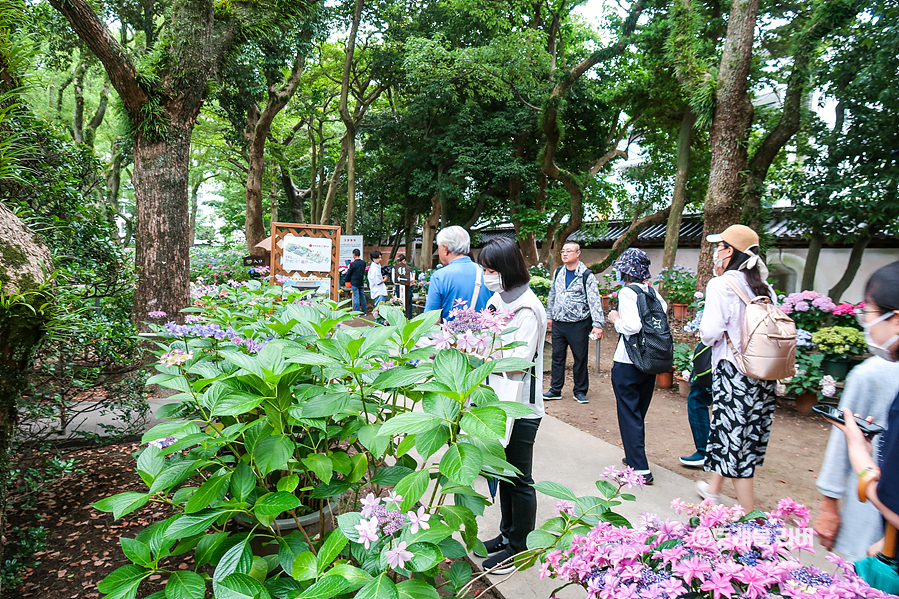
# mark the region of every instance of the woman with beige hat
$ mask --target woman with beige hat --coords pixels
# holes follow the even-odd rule
[[[738,501],[747,512],[754,510],[753,479],[755,468],[763,463],[773,419],[775,403],[775,381],[760,380],[741,374],[727,338],[736,347],[741,347],[741,328],[746,306],[727,279],[737,283],[748,297],[769,296],[775,303],[776,295],[766,281],[768,272],[759,253],[759,238],[756,232],[744,225],[733,225],[720,234],[707,236],[707,240],[717,246],[713,249],[715,276],[708,283],[705,296],[705,308],[699,330],[701,341],[712,349],[713,399],[711,430],[704,469],[712,474],[710,481],[697,481],[697,490],[702,497],[715,500],[719,498],[725,477],[733,480]]]

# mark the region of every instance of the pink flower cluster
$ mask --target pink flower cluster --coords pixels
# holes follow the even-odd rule
[[[436,350],[454,348],[464,352],[485,355],[492,352],[495,336],[503,331],[513,316],[512,312],[504,311],[483,310],[479,312],[471,308],[466,307],[467,303],[462,300],[457,300],[457,306],[449,314],[451,319],[443,322],[440,330],[432,337]]]
[[[815,308],[825,313],[831,313],[836,306],[830,297],[823,295],[811,290],[806,290],[799,293],[794,293],[787,296],[780,307],[783,312],[787,314],[791,314],[795,311],[802,312],[807,312],[813,308]]]
[[[789,528],[784,520],[789,518],[799,527],[808,527],[808,509],[785,498],[773,512],[762,517],[746,517],[740,505],[733,508],[709,503],[687,504],[677,500],[672,504],[678,513],[684,512],[691,517],[689,525],[645,514],[639,528],[620,527],[602,521],[585,536],[575,536],[569,549],[552,551],[546,555],[539,574],[582,586],[587,592],[587,599],[672,599],[683,597],[759,599],[772,596],[837,599],[890,597],[885,593],[871,588],[856,575],[851,565],[839,558],[828,558],[839,567],[834,575],[813,567],[804,566],[789,552],[799,549],[811,550],[811,532]]]
[[[363,545],[364,549],[369,550],[374,546],[377,551],[382,549],[389,566],[394,569],[403,568],[406,562],[413,558],[414,554],[407,550],[406,541],[395,542],[394,536],[408,523],[410,531],[413,535],[430,528],[430,516],[423,505],[417,510],[404,513],[398,510],[404,498],[391,490],[388,497],[382,498],[369,493],[361,501],[362,506],[360,523],[354,526],[359,535],[358,543]],[[395,509],[389,510],[387,505],[392,505]]]
[[[846,303],[840,304],[835,306],[832,312],[833,316],[840,316],[844,315],[849,316],[854,316],[854,312],[856,308],[864,308],[864,302],[862,302],[857,305],[854,305],[850,303]]]

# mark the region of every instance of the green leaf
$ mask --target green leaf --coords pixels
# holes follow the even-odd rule
[[[407,434],[403,439],[397,446],[396,451],[396,458],[400,458],[408,453],[415,445],[416,434]]]
[[[234,573],[245,574],[249,574],[253,561],[253,553],[249,542],[249,538],[245,538],[237,543],[224,554],[217,565],[213,574],[213,581],[221,583],[225,578]]]
[[[418,412],[406,412],[393,417],[383,424],[378,432],[378,436],[385,436],[400,433],[407,433],[405,434],[426,432],[435,428],[441,424],[441,419],[431,414]]]
[[[438,599],[439,596],[435,588],[424,580],[414,579],[408,579],[397,584],[396,587],[399,599]]]
[[[438,546],[445,558],[452,559],[457,559],[465,557],[467,555],[467,551],[463,545],[453,538],[446,538],[439,542]]]
[[[604,497],[609,498],[613,497],[618,491],[616,487],[609,482],[604,480],[600,480],[595,482],[597,489],[602,493]]]
[[[292,474],[290,475],[279,479],[276,486],[278,491],[282,491],[290,493],[293,493],[299,485],[299,476],[296,474]]]
[[[360,588],[372,580],[372,576],[367,572],[349,564],[339,564],[326,571],[325,578],[333,576],[345,579],[349,584],[347,591],[351,591]]]
[[[326,484],[330,484],[333,474],[333,466],[331,460],[327,455],[316,453],[302,459],[302,463],[314,473]]]
[[[273,435],[261,439],[253,450],[253,458],[260,473],[264,476],[276,470],[282,470],[287,469],[288,461],[292,456],[294,449],[294,443],[287,435]]]
[[[256,477],[251,467],[242,460],[235,468],[230,481],[231,491],[238,500],[243,500],[252,492],[256,485]]]
[[[227,394],[219,398],[209,406],[212,416],[234,416],[244,414],[256,409],[266,397],[254,394],[233,390],[229,390]]]
[[[395,484],[395,492],[403,497],[401,511],[405,512],[411,509],[421,498],[427,490],[429,479],[429,474],[428,470],[420,470],[406,476]]]
[[[146,444],[152,441],[163,439],[168,436],[173,436],[180,437],[201,432],[199,428],[195,423],[184,420],[173,420],[159,423],[148,431],[143,434],[141,440],[141,444]]]
[[[411,386],[425,381],[432,373],[430,366],[426,368],[421,366],[416,367],[405,365],[404,366],[392,368],[381,373],[372,384],[375,389],[384,390]]]
[[[107,512],[112,512],[115,520],[145,505],[149,499],[149,495],[145,493],[129,492],[124,492],[96,502],[92,507],[100,511]]]
[[[358,482],[363,477],[367,471],[368,465],[368,459],[366,453],[358,453],[351,456],[352,468],[347,480],[352,483]]]
[[[364,447],[370,451],[375,458],[383,456],[390,442],[390,436],[381,436],[379,433],[382,424],[370,424],[361,427],[357,433],[358,438]]]
[[[520,358],[501,358],[493,361],[493,372],[499,373],[517,371],[525,371],[534,366],[534,362]]]
[[[263,516],[276,516],[286,511],[294,509],[302,504],[301,500],[292,493],[279,491],[261,496],[256,502],[253,509],[255,514]]]
[[[172,574],[166,583],[165,590],[165,595],[167,599],[204,599],[206,588],[205,580],[198,574],[193,571],[184,571],[177,571]]]
[[[244,573],[234,573],[229,575],[222,580],[217,582],[215,589],[215,595],[216,599],[269,599],[270,595],[264,586],[257,580]]]
[[[222,489],[230,482],[231,474],[227,473],[210,478],[204,482],[185,504],[185,513],[193,513],[205,508],[217,499]]]
[[[120,537],[120,542],[123,552],[127,558],[139,566],[150,567],[153,561],[150,549],[148,545],[138,540],[124,537]]]
[[[463,414],[460,424],[463,430],[472,435],[488,438],[504,438],[506,426],[506,413],[498,407],[489,406],[474,408]]]
[[[194,557],[197,566],[201,566],[209,562],[222,544],[226,541],[230,533],[226,532],[219,532],[217,533],[207,534],[202,537],[197,544]]]
[[[362,518],[360,512],[347,512],[338,516],[337,519],[339,528],[350,541],[357,542],[359,541],[359,532],[354,527],[360,524]]]
[[[360,589],[354,599],[399,599],[397,590],[395,584],[388,578],[386,574],[382,574]]]
[[[550,532],[540,529],[535,529],[528,534],[526,542],[528,548],[533,549],[553,546],[559,538],[558,536]]]
[[[454,590],[458,593],[465,584],[471,579],[472,571],[470,564],[464,561],[460,561],[452,564],[448,572],[446,573],[446,577],[452,585]]]
[[[154,446],[147,446],[140,454],[137,459],[137,471],[144,483],[149,487],[165,467],[165,458],[161,453],[161,449]]]
[[[383,486],[394,486],[401,480],[414,471],[404,466],[387,466],[377,470],[371,480],[371,484]]]
[[[468,390],[465,386],[465,376],[470,371],[468,362],[461,352],[455,349],[449,349],[443,351],[437,352],[433,364],[433,372],[437,381],[446,385],[459,394],[461,394]]]
[[[611,511],[606,511],[599,514],[598,515],[599,518],[616,526],[631,528],[631,524],[625,517],[615,513]]]
[[[550,481],[540,481],[533,484],[535,490],[548,496],[571,501],[576,501],[577,499],[576,495],[568,488],[558,483]]]
[[[350,582],[337,576],[326,576],[298,594],[292,593],[288,596],[292,599],[329,599],[341,594],[350,586]]]
[[[130,564],[121,567],[112,572],[103,580],[97,585],[97,590],[107,595],[104,599],[135,599],[140,583],[146,578],[152,574],[152,570],[148,570],[135,565]]]
[[[294,560],[291,572],[291,577],[296,580],[301,582],[307,580],[318,577],[318,561],[315,555],[310,551],[304,551],[296,556]]]
[[[434,393],[425,393],[422,403],[422,407],[425,412],[435,415],[448,422],[455,423],[459,415],[461,408],[460,403],[446,396]]]
[[[225,511],[224,509],[209,509],[193,514],[180,516],[175,519],[165,532],[165,538],[170,539],[177,539],[191,536],[202,533],[214,523]]]
[[[406,562],[406,568],[414,572],[423,572],[433,567],[444,558],[437,545],[432,543],[418,542],[410,545],[406,549],[414,554],[410,561]]]
[[[236,351],[228,350],[224,350],[219,353],[224,359],[238,367],[250,373],[255,375],[261,379],[265,379],[265,375],[260,366],[258,358],[254,356],[250,356]]]
[[[494,371],[495,363],[494,361],[490,360],[485,362],[466,375],[464,385],[467,391],[469,391],[476,387],[481,383]]]
[[[318,574],[321,574],[328,566],[332,564],[334,560],[348,543],[348,539],[339,528],[330,533],[318,553]]]
[[[449,426],[445,424],[440,424],[442,425],[428,432],[416,434],[416,448],[418,452],[425,460],[429,458],[446,444],[450,437],[450,430]]]
[[[467,443],[458,443],[451,446],[444,455],[439,464],[439,471],[453,481],[463,485],[471,485],[478,475],[483,465],[483,458],[479,448]]]
[[[192,476],[197,469],[203,465],[199,460],[188,460],[168,465],[156,478],[149,489],[149,493],[152,494],[161,491],[165,492],[180,484]]]
[[[535,415],[534,411],[530,406],[516,402],[506,401],[502,401],[492,407],[502,410],[508,418],[516,418],[529,417]]]

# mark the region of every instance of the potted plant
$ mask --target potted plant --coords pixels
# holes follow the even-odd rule
[[[381,308],[387,326],[359,328],[341,326],[353,316],[344,305],[276,288],[207,288],[186,313],[187,324],[168,323],[154,330],[171,338],[159,346],[158,374],[149,381],[180,392],[156,414],[161,422],[142,437],[145,445],[136,456],[136,467],[148,490],[116,494],[94,505],[118,519],[151,501],[167,507],[168,515],[133,538],[120,541],[131,563],[114,571],[99,584],[98,591],[116,597],[135,596],[142,582],[152,576],[166,580],[166,596],[201,597],[213,590],[216,596],[332,597],[358,591],[360,596],[376,596],[386,585],[402,595],[435,595],[442,575],[455,593],[471,575],[467,565],[455,566],[452,578],[442,566],[445,557],[460,557],[478,545],[476,517],[490,501],[474,489],[474,480],[485,466],[502,476],[512,471],[501,445],[507,418],[532,413],[526,405],[501,401],[483,382],[491,372],[527,369],[533,363],[517,359],[490,360],[452,348],[416,347],[433,331],[440,312],[434,310],[408,322],[394,305]],[[335,500],[341,504],[335,530],[306,528],[301,516]],[[170,569],[167,557],[192,552],[193,570]],[[386,502],[382,523],[357,512]],[[482,329],[478,338],[488,349],[497,338]],[[295,530],[285,531],[277,526],[278,519],[295,520]],[[327,509],[316,516],[320,524],[332,519]],[[397,582],[396,574],[412,578],[416,580]]]
[[[674,347],[673,361],[674,365],[675,379],[677,380],[679,392],[681,396],[686,397],[689,395],[692,369],[692,355],[693,349],[689,344],[683,343],[676,343]]]
[[[812,334],[811,340],[824,355],[822,367],[824,371],[839,380],[844,380],[850,369],[850,356],[860,356],[867,351],[867,345],[863,332],[856,328],[839,326],[821,328]]]
[[[656,376],[656,386],[662,389],[668,389],[672,388],[673,384],[674,371],[661,373]]]
[[[673,317],[679,320],[687,319],[687,306],[693,301],[696,290],[697,277],[694,271],[682,265],[674,265],[671,269],[664,268],[656,278],[660,285],[662,294],[672,309]]]
[[[621,287],[616,278],[614,273],[607,273],[601,277],[597,277],[599,287],[599,291],[602,298],[603,310],[606,311],[617,308],[617,294]],[[613,305],[613,297],[615,301]]]
[[[782,297],[780,307],[782,311],[793,319],[797,327],[811,331],[815,331],[828,323],[835,305],[829,297],[811,290],[807,290]]]
[[[813,354],[807,353],[798,353],[796,359],[796,370],[794,376],[782,381],[785,386],[785,392],[795,396],[797,411],[805,415],[812,413],[812,408],[818,401],[818,393],[821,386],[822,371],[821,366],[824,355],[817,353]]]
[[[855,309],[864,309],[865,301],[855,305],[848,303],[839,304],[835,306],[831,313],[834,325],[854,328],[863,330],[855,315]]]

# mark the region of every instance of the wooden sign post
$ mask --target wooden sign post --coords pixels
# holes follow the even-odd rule
[[[405,263],[396,265],[396,284],[401,286],[402,290],[402,295],[406,311],[406,317],[411,320],[412,317],[411,304],[411,291],[410,287],[411,279],[411,269],[409,265]]]
[[[338,272],[341,228],[337,226],[283,223],[272,223],[271,283],[275,284],[277,275],[307,277],[330,277],[330,296],[333,301],[339,301],[339,276]],[[289,267],[296,264],[306,264],[305,269],[294,269]],[[329,244],[317,240],[330,240]],[[309,240],[308,244],[302,240]]]

